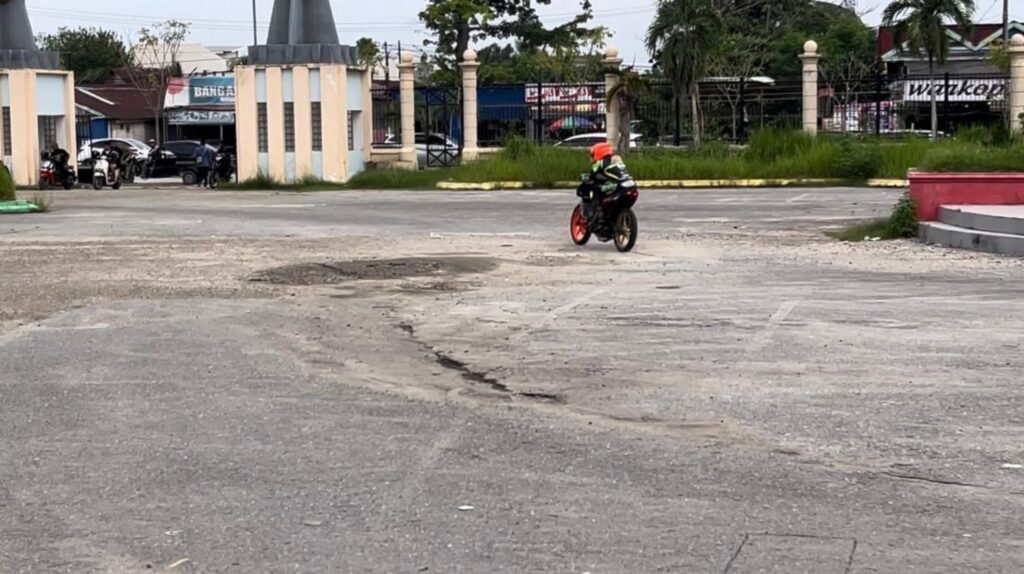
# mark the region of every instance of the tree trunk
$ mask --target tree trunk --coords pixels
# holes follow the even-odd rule
[[[618,102],[619,114],[618,139],[616,147],[616,152],[620,155],[625,155],[630,151],[631,131],[631,124],[633,112],[631,103],[628,99],[622,98]]]
[[[469,23],[463,20],[460,20],[457,25],[456,52],[456,63],[463,63],[463,56],[468,47],[470,35]]]
[[[933,55],[929,51],[929,60],[928,64],[929,68],[930,97],[931,117],[931,138],[933,141],[937,140],[938,134],[938,123],[937,102],[937,98],[935,82],[934,63]]]
[[[700,146],[702,142],[702,131],[701,120],[699,110],[699,94],[697,85],[692,85],[690,95],[691,110],[693,125],[693,143],[694,147]]]

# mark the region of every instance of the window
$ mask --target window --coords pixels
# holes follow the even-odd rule
[[[3,139],[3,145],[4,153],[8,155],[12,154],[11,118],[9,107],[2,107]]]
[[[258,153],[268,153],[268,134],[267,103],[257,103],[257,119],[258,141]]]
[[[355,151],[355,143],[354,139],[355,135],[355,126],[354,128],[355,113],[351,111],[347,111],[347,118],[348,132],[347,136],[348,142],[348,151]]]
[[[312,151],[322,151],[322,117],[321,102],[311,102],[311,120],[312,142]]]
[[[38,116],[38,133],[40,149],[47,149],[50,144],[58,142],[58,134],[57,125],[59,116]]]
[[[284,102],[284,121],[285,151],[288,152],[295,152],[295,127],[294,106],[294,102]]]

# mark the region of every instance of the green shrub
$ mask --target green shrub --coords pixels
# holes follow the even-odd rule
[[[815,139],[805,132],[798,130],[786,130],[775,128],[765,128],[754,132],[750,139],[745,155],[754,160],[765,162],[772,162],[780,158],[797,156],[805,152],[815,145]]]
[[[11,176],[6,167],[0,164],[0,201],[11,201],[16,200],[15,185]]]
[[[942,146],[932,150],[926,155],[920,165],[921,170],[937,172],[1024,172],[1024,143],[1018,143],[1011,146],[998,147],[973,144],[963,144],[952,146]]]
[[[518,135],[512,135],[506,140],[501,155],[507,159],[516,160],[535,156],[537,152],[537,145],[531,140]]]
[[[907,238],[916,236],[918,229],[918,223],[916,219],[916,203],[907,192],[902,196],[894,207],[893,211],[888,220],[886,227],[886,235],[890,238]]]
[[[879,144],[854,144],[847,140],[840,145],[840,154],[837,166],[837,175],[845,179],[864,181],[876,177],[882,168],[882,152]]]

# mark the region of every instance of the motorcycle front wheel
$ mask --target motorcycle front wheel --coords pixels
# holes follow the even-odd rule
[[[583,214],[581,205],[577,205],[572,212],[570,223],[570,233],[574,244],[582,246],[588,242],[591,236],[591,232],[586,218]]]
[[[104,182],[102,178],[98,177],[97,177],[92,180],[92,185],[95,190],[102,190],[104,186]]]
[[[617,215],[614,231],[614,242],[618,251],[625,252],[632,250],[636,243],[638,231],[638,224],[636,214],[630,209],[625,209]]]

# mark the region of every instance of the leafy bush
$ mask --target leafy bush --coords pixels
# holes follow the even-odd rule
[[[916,217],[916,202],[907,192],[899,199],[892,212],[886,226],[886,235],[890,238],[907,238],[917,236],[918,224]]]
[[[0,201],[11,201],[16,200],[15,185],[9,172],[4,164],[0,164]]]
[[[1024,172],[1024,143],[1018,143],[1011,146],[1002,147],[984,146],[976,144],[940,147],[929,152],[920,164],[920,168],[925,171],[942,172]]]
[[[772,162],[781,158],[797,156],[809,150],[815,143],[815,139],[807,133],[797,130],[786,130],[775,128],[765,128],[754,132],[750,139],[746,152],[746,156],[757,161]]]
[[[840,156],[838,161],[837,170],[839,177],[852,180],[866,180],[877,176],[882,166],[882,153],[879,145],[865,144],[855,144],[845,140],[840,147]]]

